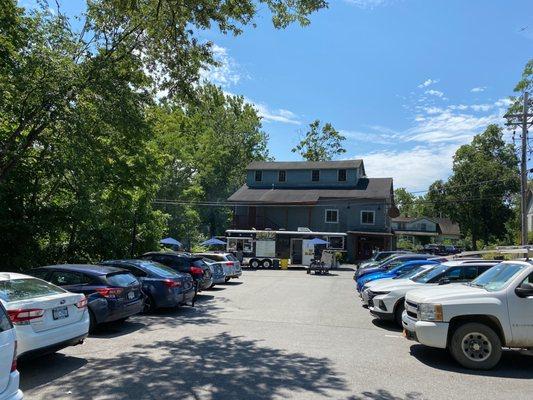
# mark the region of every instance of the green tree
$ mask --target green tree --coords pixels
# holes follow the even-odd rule
[[[223,202],[241,185],[245,178],[245,168],[248,163],[255,160],[264,160],[268,158],[267,143],[268,137],[262,130],[261,119],[253,106],[245,102],[243,97],[228,95],[215,85],[206,85],[199,88],[194,103],[169,103],[154,110],[154,123],[158,147],[167,154],[168,162],[165,169],[165,179],[158,196],[165,199],[181,199],[183,204],[173,205],[173,218],[170,222],[171,230],[176,236],[185,240],[198,238],[200,234],[214,235],[223,233],[228,224],[231,213],[230,208],[217,206],[205,206],[192,207],[184,203],[190,202],[217,203]],[[191,227],[202,227],[206,227],[205,232],[191,232]],[[166,206],[167,213],[171,211],[171,206]]]
[[[505,143],[501,128],[495,125],[490,125],[482,134],[476,135],[470,144],[461,146],[454,155],[453,172],[447,183],[441,186],[440,195],[440,209],[461,225],[462,232],[470,236],[473,250],[477,248],[477,243],[480,239],[486,246],[492,240],[498,240],[506,235],[506,223],[512,219],[511,201],[513,195],[519,190],[518,168],[518,162],[515,152],[514,146]]]
[[[346,152],[342,143],[346,138],[342,135],[329,123],[326,123],[322,128],[319,120],[316,120],[309,125],[309,129],[304,138],[292,150],[292,152],[299,153],[306,161],[327,161]]]
[[[404,217],[409,217],[414,216],[415,212],[414,207],[416,199],[416,196],[410,193],[404,188],[397,188],[394,192],[395,203],[400,211],[400,215]]]
[[[9,173],[31,153],[31,148],[37,145],[44,130],[55,126],[78,100],[83,91],[95,84],[110,70],[117,70],[125,58],[141,66],[150,78],[143,86],[153,93],[167,91],[169,95],[192,96],[201,68],[216,64],[212,51],[212,43],[200,40],[202,30],[217,29],[224,34],[239,35],[245,26],[252,24],[262,5],[271,11],[273,24],[277,28],[284,28],[294,21],[307,26],[309,14],[327,6],[326,0],[213,0],[208,2],[195,0],[177,3],[173,0],[110,0],[88,1],[86,11],[78,16],[82,29],[77,31],[60,9],[53,13],[48,10],[57,6],[55,2],[41,1],[41,8],[27,15],[16,4],[16,0],[2,0],[0,11],[0,184],[4,181]]]

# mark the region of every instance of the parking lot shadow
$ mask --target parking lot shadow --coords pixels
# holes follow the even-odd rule
[[[87,364],[87,359],[69,356],[59,353],[52,354],[18,363],[18,369],[21,375],[20,386],[23,391],[29,390],[47,383],[54,381],[59,378],[64,378],[64,376],[73,372],[81,368]]]
[[[64,382],[55,382],[69,392],[69,399],[162,399],[207,398],[215,400],[238,399],[268,399],[282,395],[285,391],[298,392],[309,391],[316,395],[328,396],[330,390],[347,390],[345,380],[333,369],[331,361],[327,358],[310,357],[300,353],[289,353],[282,350],[261,345],[259,341],[223,333],[212,337],[204,338],[186,337],[176,341],[158,341],[142,345],[135,345],[133,349],[112,360],[104,359],[92,359],[87,367],[63,378]]]
[[[533,356],[522,354],[518,351],[510,350],[504,350],[502,356],[501,362],[493,370],[483,371],[472,370],[461,367],[451,356],[446,350],[433,348],[417,344],[410,347],[410,353],[421,362],[433,368],[439,369],[452,372],[481,376],[508,378],[523,379],[533,379],[533,369],[531,365],[533,361]]]
[[[134,320],[130,318],[122,323],[114,322],[98,325],[95,331],[91,333],[90,337],[94,338],[109,339],[118,337],[130,334],[144,328],[145,324]]]
[[[378,318],[373,318],[371,322],[372,322],[372,324],[379,328],[384,329],[388,331],[395,332],[402,332],[402,328],[401,328],[393,321],[389,321]]]

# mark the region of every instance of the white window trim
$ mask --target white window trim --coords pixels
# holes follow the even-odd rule
[[[325,210],[324,219],[325,223],[331,224],[335,224],[339,223],[339,213],[338,209],[327,209]],[[337,216],[336,221],[328,221],[327,218],[328,211],[335,211]]]
[[[362,225],[375,225],[375,211],[373,210],[361,210],[360,215],[361,226]],[[373,215],[373,222],[371,223],[367,223],[363,222],[363,217],[362,219],[363,212],[368,213],[372,213]]]

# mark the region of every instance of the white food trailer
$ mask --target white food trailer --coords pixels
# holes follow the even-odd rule
[[[237,254],[242,254],[243,262],[251,267],[256,268],[260,267],[265,268],[278,267],[281,259],[287,259],[290,264],[295,265],[310,265],[311,261],[315,256],[316,246],[310,241],[314,238],[321,238],[329,243],[320,247],[321,250],[325,250],[346,251],[346,233],[330,232],[315,232],[305,228],[300,228],[296,231],[276,230],[250,230],[230,229],[226,231],[227,247],[227,251]]]

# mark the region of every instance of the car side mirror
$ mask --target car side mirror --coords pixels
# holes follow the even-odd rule
[[[533,297],[533,284],[527,283],[523,283],[515,289],[515,292],[518,297],[522,298]]]

